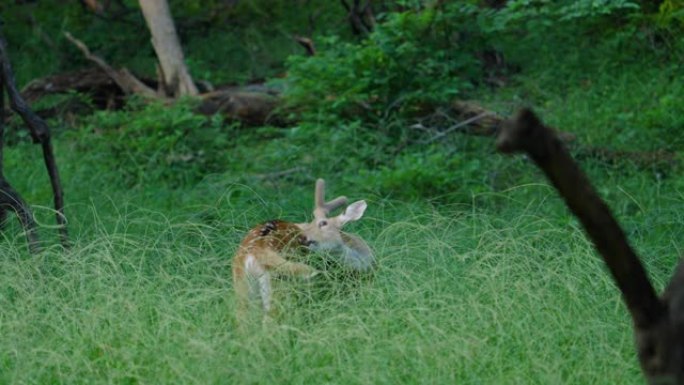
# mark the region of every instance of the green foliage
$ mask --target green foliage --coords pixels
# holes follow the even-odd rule
[[[657,2],[644,2],[625,0],[585,0],[568,2],[537,0],[514,0],[507,2],[503,9],[496,11],[486,11],[479,14],[481,28],[502,38],[497,45],[513,47],[518,45],[545,49],[552,40],[554,45],[553,52],[560,53],[568,46],[582,45],[588,42],[592,44],[609,42],[614,45],[619,45],[625,55],[634,55],[645,45],[650,45],[652,49],[672,50],[672,46],[680,44],[679,34],[682,30],[682,17],[684,10],[684,3],[677,0],[661,1],[657,10],[651,6]],[[508,41],[508,37],[513,37],[517,40]],[[604,49],[595,47],[596,52]]]
[[[413,149],[399,154],[386,164],[372,170],[363,170],[359,176],[362,185],[370,185],[389,196],[407,199],[419,199],[426,196],[434,197],[447,196],[452,200],[461,201],[467,201],[475,194],[491,191],[492,186],[487,182],[488,174],[483,173],[483,169],[494,169],[495,165],[492,161],[474,156],[467,152],[455,151],[449,152],[444,150],[443,146],[435,146]]]
[[[601,24],[606,30],[623,24],[627,17],[634,17],[639,14],[640,6],[638,2],[627,0],[591,0],[565,1],[527,0],[511,0],[506,2],[506,6],[502,10],[482,12],[480,20],[484,28],[495,33],[507,32],[513,30],[525,30],[525,34],[554,33],[559,30],[565,32],[579,28],[586,31],[597,24]]]
[[[500,31],[511,27],[515,24],[525,23],[535,20],[541,22],[537,26],[555,27],[560,22],[570,22],[574,23],[596,18],[610,16],[614,17],[640,10],[638,2],[627,0],[582,0],[566,2],[562,1],[532,0],[509,0],[503,10],[493,15],[493,20]]]
[[[217,0],[199,1],[172,1],[170,7],[191,73],[198,80],[206,80],[215,84],[245,82],[277,75],[282,72],[282,64],[287,56],[302,50],[293,39],[292,35],[342,34],[346,33],[346,25],[336,22],[344,18],[342,5],[333,7],[325,0],[307,1],[307,8],[292,5],[289,0],[255,0],[234,2]],[[147,29],[137,1],[111,1],[109,10],[103,15],[96,15],[77,1],[43,0],[39,1],[0,2],[0,11],[4,24],[3,30],[19,84],[23,85],[33,79],[55,73],[92,65],[62,34],[67,31],[85,43],[90,49],[115,67],[126,67],[136,74],[155,78],[156,59]],[[313,24],[314,14],[317,23]]]
[[[225,126],[219,115],[209,118],[192,112],[194,102],[185,99],[170,106],[159,103],[155,103],[139,106],[132,102],[126,110],[115,112],[100,112],[93,115],[86,123],[87,129],[77,133],[83,150],[89,149],[101,152],[103,157],[113,169],[118,170],[120,178],[129,186],[154,181],[168,182],[174,185],[196,182],[207,174],[224,170],[228,165],[230,158],[227,148],[233,134],[232,130],[235,126]]]
[[[665,27],[670,25],[677,24],[680,28],[684,23],[684,1],[680,0],[663,0],[660,5],[656,19],[658,24]]]
[[[443,11],[429,9],[418,12],[410,11],[386,14],[368,38],[358,43],[347,43],[334,36],[323,40],[318,54],[313,57],[291,57],[288,63],[288,86],[286,96],[292,104],[317,114],[322,112],[332,120],[361,118],[372,121],[390,114],[410,115],[420,111],[424,105],[431,105],[465,95],[479,77],[479,70],[475,56],[475,49],[480,41],[476,31],[469,30],[471,15],[467,7],[455,6]]]
[[[421,8],[382,15],[373,32],[360,42],[346,42],[335,36],[319,40],[317,55],[312,57],[295,56],[289,59],[285,91],[286,101],[297,111],[300,122],[291,136],[304,147],[314,148],[315,169],[339,171],[361,169],[360,173],[345,176],[384,194],[415,198],[424,193],[431,196],[453,192],[454,183],[447,182],[454,171],[463,166],[466,173],[476,172],[478,161],[460,153],[455,155],[446,146],[429,149],[414,145],[421,135],[411,128],[412,119],[431,112],[438,106],[456,98],[465,98],[481,80],[482,74],[478,55],[486,46],[486,39],[478,30],[475,16],[476,8],[465,3],[454,3],[438,8]]]

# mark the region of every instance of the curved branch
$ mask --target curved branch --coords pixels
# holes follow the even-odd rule
[[[523,109],[514,120],[505,123],[497,140],[497,147],[502,152],[526,152],[543,171],[555,187],[573,213],[579,219],[610,270],[626,302],[635,324],[639,328],[645,329],[657,324],[666,312],[647,276],[646,272],[637,256],[629,244],[624,233],[603,200],[598,195],[586,176],[573,160],[561,141],[552,130],[544,126],[531,110]]]
[[[41,143],[43,153],[53,192],[57,221],[60,226],[60,235],[63,246],[68,248],[68,237],[64,212],[63,193],[55,159],[53,153],[49,129],[45,121],[35,114],[28,106],[17,89],[13,73],[7,52],[4,37],[0,34],[0,57],[1,71],[0,78],[9,97],[11,107],[24,121],[30,133],[34,143]],[[17,212],[29,238],[29,247],[38,240],[32,238],[35,234],[35,225],[33,218],[25,204],[14,190],[7,184],[3,187],[8,196],[6,205],[11,207]]]

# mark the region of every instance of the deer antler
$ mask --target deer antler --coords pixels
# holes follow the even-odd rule
[[[331,212],[336,209],[346,204],[347,204],[347,198],[344,196],[340,196],[330,201],[325,202],[325,181],[320,178],[316,181],[315,196],[315,207],[314,212],[322,214],[326,216]]]

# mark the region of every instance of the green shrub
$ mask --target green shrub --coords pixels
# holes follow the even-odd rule
[[[176,185],[199,180],[208,173],[221,171],[227,167],[229,160],[228,146],[234,126],[224,126],[221,116],[207,117],[192,112],[193,102],[189,100],[183,100],[171,106],[167,106],[161,103],[154,103],[142,106],[135,103],[125,110],[113,112],[99,112],[91,116],[86,123],[87,130],[79,134],[81,146],[94,147],[102,154],[102,159],[110,164],[113,170],[117,170],[126,185],[131,186],[151,181],[161,181]]]
[[[452,194],[462,188],[467,191],[467,195],[481,191],[486,188],[486,184],[481,183],[482,176],[482,160],[476,157],[469,157],[462,153],[451,154],[436,147],[431,147],[419,152],[407,152],[399,155],[390,163],[376,170],[363,172],[361,175],[367,179],[370,185],[374,185],[385,193],[395,197],[418,199],[424,196],[436,196],[448,194]],[[475,179],[478,183],[470,183]]]
[[[475,52],[481,41],[471,17],[471,9],[462,5],[449,5],[444,10],[426,9],[419,12],[410,11],[385,14],[369,37],[359,43],[347,43],[334,36],[321,40],[318,55],[311,57],[292,56],[288,63],[288,86],[286,96],[291,104],[298,106],[306,112],[316,112],[315,119],[321,119],[320,111],[326,114],[323,118],[363,119],[374,121],[392,114],[408,115],[422,110],[425,104],[442,103],[472,88],[472,82],[479,79],[480,72]]]

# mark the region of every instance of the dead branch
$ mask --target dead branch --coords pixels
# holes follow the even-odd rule
[[[466,133],[474,135],[485,136],[496,136],[505,119],[499,115],[482,107],[481,105],[471,101],[454,101],[451,105],[452,113],[464,120],[479,115],[484,115],[485,119],[480,119],[474,122]],[[565,142],[571,142],[576,139],[575,134],[564,132],[559,132],[560,138]]]
[[[651,384],[684,384],[684,262],[680,264],[662,299],[658,298],[637,255],[630,246],[624,233],[607,206],[565,148],[562,142],[552,129],[544,126],[531,110],[525,108],[512,120],[505,123],[497,139],[497,148],[504,153],[525,152],[547,176],[572,212],[580,221],[608,267],[622,294],[634,322],[637,347],[642,369]]]
[[[427,139],[420,142],[422,144],[429,144],[434,142],[447,136],[455,131],[460,130],[462,131],[468,128],[468,126],[475,123],[479,120],[483,119],[491,115],[486,112],[459,122],[443,130],[436,133],[430,138]],[[414,128],[419,128],[422,126],[414,126]]]
[[[269,124],[279,126],[284,124],[284,118],[275,113],[277,107],[279,106],[280,100],[277,95],[272,94],[269,89],[242,87],[244,88],[228,88],[200,95],[202,102],[195,112],[207,115],[211,115],[219,113],[232,120],[237,120],[249,125],[260,125]]]
[[[126,69],[125,68],[117,70],[112,67],[101,58],[91,53],[87,46],[81,41],[73,37],[69,32],[65,32],[66,38],[74,44],[84,55],[87,59],[93,62],[105,72],[120,88],[125,94],[136,94],[148,98],[160,98],[160,96],[152,89],[139,80]]]
[[[69,93],[74,91],[89,95],[94,107],[102,109],[117,108],[123,106],[125,94],[117,84],[100,68],[94,67],[71,72],[61,73],[38,79],[33,80],[22,89],[21,94],[26,102],[32,104],[43,97],[50,95]],[[55,115],[64,110],[71,112],[89,110],[87,105],[75,100],[70,100],[52,111],[44,109],[36,112],[43,118]]]
[[[438,108],[433,112],[417,119],[416,123],[411,126],[412,129],[419,130],[430,136],[418,142],[422,144],[435,142],[447,138],[449,134],[456,133],[479,136],[494,136],[498,135],[505,118],[493,111],[487,109],[476,102],[458,100],[452,102],[448,108]],[[554,130],[562,141],[572,147],[572,151],[579,159],[596,159],[611,164],[618,164],[629,162],[640,168],[645,169],[656,167],[662,167],[666,168],[675,166],[679,161],[677,154],[666,150],[650,151],[627,151],[583,145],[578,143],[574,134],[566,132]]]
[[[39,241],[37,233],[37,226],[33,218],[33,215],[29,207],[21,197],[6,180],[4,176],[3,158],[4,136],[4,116],[5,112],[4,103],[4,96],[1,91],[4,87],[4,80],[0,77],[0,223],[0,227],[4,227],[8,209],[15,212],[24,230],[29,248],[32,253],[36,253],[40,250]]]
[[[454,100],[446,109],[438,108],[433,112],[418,119],[417,124],[413,125],[412,128],[432,133],[433,138],[427,140],[432,143],[437,140],[445,138],[447,133],[458,132],[463,134],[479,136],[496,136],[499,132],[501,126],[505,120],[505,118],[473,101]],[[575,135],[567,132],[558,133],[564,142],[571,142],[575,140]]]
[[[300,44],[306,51],[308,56],[314,56],[316,55],[316,51],[315,46],[313,40],[307,37],[299,36],[294,36],[294,40]]]
[[[83,92],[88,92],[97,88],[114,86],[117,90],[119,89],[110,77],[106,73],[99,69],[95,68],[90,68],[81,70],[53,75],[33,80],[24,86],[20,93],[27,103],[32,103],[47,95],[63,93],[72,91]]]
[[[63,193],[56,163],[52,149],[50,133],[47,124],[30,109],[17,90],[12,69],[7,52],[4,37],[0,34],[0,60],[2,67],[0,91],[4,88],[8,95],[11,109],[20,116],[26,125],[34,142],[41,144],[45,163],[52,187],[57,220],[61,241],[64,247],[68,247],[69,243],[64,210]],[[19,196],[4,179],[0,167],[0,189],[3,193],[0,201],[5,200],[4,205],[13,209],[18,215],[27,235],[29,246],[32,252],[38,251],[38,243],[35,223],[28,207]],[[0,105],[0,110],[4,115],[4,105]],[[4,124],[4,119],[0,119],[0,124]],[[0,136],[4,132],[0,131]]]

